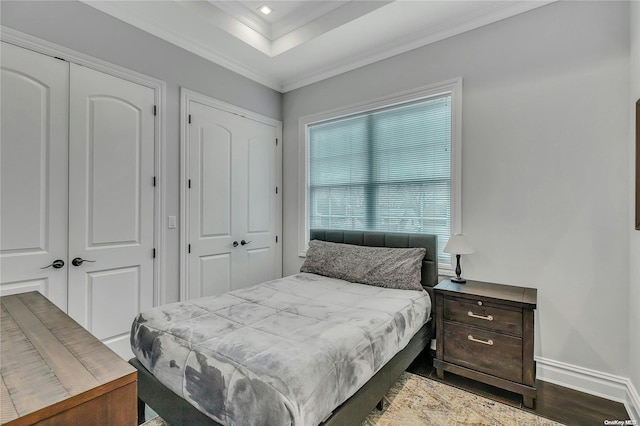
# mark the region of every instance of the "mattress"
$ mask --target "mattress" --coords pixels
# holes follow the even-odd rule
[[[132,325],[131,340],[132,350],[141,363],[163,384],[209,417],[224,425],[317,425],[337,407],[349,398],[398,352],[406,346],[411,338],[429,319],[432,302],[425,291],[386,289],[305,273],[295,275],[220,295],[164,305],[139,314]]]

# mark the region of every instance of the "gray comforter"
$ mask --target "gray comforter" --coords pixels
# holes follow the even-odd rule
[[[304,273],[216,296],[165,305],[140,314],[132,324],[131,343],[133,351],[142,364],[165,385],[212,419],[227,425],[317,425],[337,407],[351,396],[400,350],[404,348],[429,317],[431,302],[426,291],[398,290],[370,286]]]

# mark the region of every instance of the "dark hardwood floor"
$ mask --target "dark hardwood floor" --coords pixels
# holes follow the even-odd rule
[[[488,385],[446,372],[443,380],[437,379],[433,363],[433,358],[427,349],[425,350],[408,369],[407,371],[463,389],[487,398],[529,411],[543,417],[571,426],[603,425],[605,420],[626,420],[630,418],[623,404],[604,399],[546,382],[537,380],[537,398],[533,409],[523,408],[521,395]]]

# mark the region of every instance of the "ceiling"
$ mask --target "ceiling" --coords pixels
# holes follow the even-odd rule
[[[412,0],[385,1],[381,0],[336,0],[326,1],[308,0],[220,1],[216,0],[108,1],[82,0],[88,5],[249,78],[281,92],[286,92],[315,82],[484,25],[548,4],[553,0],[520,1],[516,0]],[[265,4],[273,11],[266,16],[258,10]]]

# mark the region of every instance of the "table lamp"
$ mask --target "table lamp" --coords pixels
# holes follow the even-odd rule
[[[453,282],[460,283],[464,283],[467,281],[461,277],[460,256],[463,254],[470,254],[474,252],[473,248],[469,244],[465,236],[460,233],[456,233],[450,237],[444,249],[444,252],[456,255],[456,277],[449,279]]]

